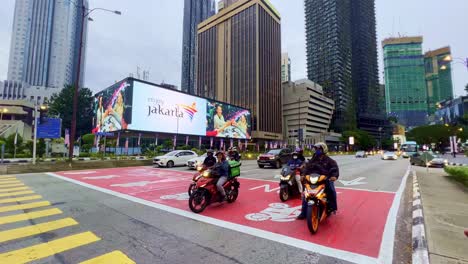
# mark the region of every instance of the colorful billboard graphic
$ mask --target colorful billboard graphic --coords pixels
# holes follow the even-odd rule
[[[127,79],[97,94],[95,98],[95,113],[93,133],[102,132],[111,132],[123,130],[128,130],[204,136],[245,139],[250,139],[251,129],[251,116],[250,111],[239,107],[174,91],[136,80]]]
[[[110,132],[128,129],[128,124],[132,123],[132,90],[131,83],[126,80],[124,80],[99,93],[95,97],[94,108],[93,133],[102,132]]]

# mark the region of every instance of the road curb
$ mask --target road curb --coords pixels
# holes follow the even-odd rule
[[[413,173],[413,214],[412,237],[412,247],[413,251],[412,256],[412,264],[430,264],[429,260],[428,247],[425,230],[425,224],[422,204],[420,190],[415,170]]]
[[[468,164],[456,163],[449,162],[448,165],[455,166],[468,166]]]

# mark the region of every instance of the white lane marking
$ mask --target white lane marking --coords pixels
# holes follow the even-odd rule
[[[159,183],[176,182],[181,181],[178,179],[163,179],[165,180],[149,181],[144,181],[125,183],[119,184],[115,184],[109,185],[112,187],[141,187],[145,186],[149,184]]]
[[[265,193],[266,191],[267,193],[276,191],[280,189],[280,187],[275,187],[277,188],[270,189],[270,184],[266,184],[262,185],[248,189],[250,190],[254,190],[263,188]]]
[[[417,199],[413,201],[413,206],[416,206],[421,204],[421,200],[419,199]]]
[[[92,174],[97,172],[95,171],[79,171],[77,172],[65,172],[62,174],[69,175],[73,175],[88,174]]]
[[[343,180],[339,180],[343,185],[348,186],[358,185],[367,184],[367,182],[362,182],[360,181],[367,179],[364,177],[358,177],[358,178],[348,181]]]
[[[266,231],[259,229],[241,225],[197,214],[183,210],[152,202],[131,196],[88,184],[53,173],[45,173],[47,175],[82,186],[108,194],[127,200],[145,205],[171,213],[209,224],[228,229],[276,242],[324,255],[343,260],[356,263],[369,264],[376,264],[378,259],[371,257],[359,254],[337,249],[326,247],[321,245]]]
[[[371,192],[380,193],[387,193],[394,194],[397,192],[379,190],[372,190],[356,188],[346,187],[337,187],[335,184],[335,189],[343,189],[361,191]],[[279,183],[279,181],[277,180],[261,179],[245,177],[240,177],[238,178],[250,180],[265,181]]]
[[[408,166],[407,170],[404,176],[396,193],[392,204],[388,214],[387,219],[385,226],[381,244],[379,256],[378,261],[385,264],[392,264],[393,260],[393,251],[395,239],[396,227],[396,222],[401,201],[406,184],[407,179],[411,171],[411,166]]]
[[[108,179],[117,178],[121,176],[115,175],[109,175],[107,176],[95,176],[87,177],[83,177],[83,179],[93,180]]]

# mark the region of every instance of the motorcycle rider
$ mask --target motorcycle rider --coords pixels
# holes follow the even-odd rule
[[[311,160],[305,166],[303,174],[305,175],[309,175],[313,173],[318,173],[318,174],[327,176],[326,186],[325,191],[327,196],[328,202],[328,215],[337,211],[337,207],[336,192],[334,185],[334,181],[338,180],[339,174],[339,169],[337,163],[327,155],[328,151],[328,148],[326,144],[322,142],[320,142],[316,144],[315,143],[314,148],[315,152]],[[303,196],[302,205],[302,209],[301,213],[296,219],[305,219],[306,212],[307,208],[307,203]]]
[[[231,160],[238,161],[239,163],[240,159],[240,154],[238,152],[236,147],[232,147],[229,149],[228,156],[229,154],[229,159]]]
[[[298,158],[303,162],[307,161],[306,160],[303,154],[303,149],[299,147],[298,148],[297,147],[295,151],[298,155]]]
[[[303,162],[299,157],[299,153],[295,152],[292,155],[292,159],[289,160],[287,165],[291,171],[291,172],[295,178],[295,180],[296,180],[299,192],[300,193],[302,194],[303,190],[303,187],[301,181],[301,175],[297,175],[296,173],[296,169],[301,168],[303,164]]]
[[[222,201],[226,201],[226,194],[223,186],[226,182],[228,179],[230,166],[229,168],[229,163],[227,162],[225,153],[221,151],[216,152],[217,162],[212,170],[216,173],[214,174],[220,177],[219,178],[216,184],[218,190],[220,194]]]
[[[214,151],[210,149],[211,150],[207,150],[207,156],[204,160],[203,165],[208,168],[213,167],[216,163],[217,161],[215,157],[214,156]]]

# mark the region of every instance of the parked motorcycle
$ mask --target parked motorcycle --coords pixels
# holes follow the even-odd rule
[[[217,189],[216,184],[219,177],[210,169],[206,169],[202,174],[202,177],[196,181],[196,186],[190,196],[189,201],[189,206],[191,210],[195,213],[200,213],[210,204],[216,202],[221,202],[221,196]],[[227,203],[232,203],[238,198],[240,184],[236,177],[229,177],[228,181],[223,185],[226,192]]]
[[[281,201],[284,202],[288,200],[291,196],[295,196],[296,195],[300,197],[300,195],[295,177],[296,175],[300,175],[301,172],[299,167],[293,170],[292,170],[288,167],[284,167],[281,172],[279,186],[280,184],[280,189],[279,196]]]
[[[314,234],[318,231],[319,223],[325,220],[328,216],[327,211],[328,205],[325,190],[326,185],[327,177],[323,175],[313,174],[305,176],[304,192],[304,196],[307,202],[307,208],[306,219],[308,228],[311,233]]]

